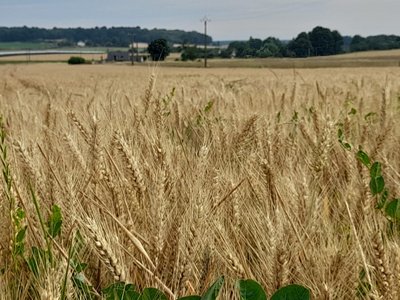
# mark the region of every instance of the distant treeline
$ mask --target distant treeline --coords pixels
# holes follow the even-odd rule
[[[270,37],[264,40],[251,38],[247,41],[237,42],[233,42],[229,44],[228,48],[219,54],[223,57],[301,57],[320,56],[333,55],[348,52],[375,50],[379,50],[400,49],[400,37],[393,35],[386,35],[370,36],[365,38],[358,35],[351,37],[343,37],[338,31],[318,26],[309,32],[302,32],[295,38],[288,42],[283,42],[276,38]]]
[[[264,40],[250,37],[249,41],[234,41],[229,44],[227,48],[218,52],[216,49],[211,49],[207,52],[208,57],[216,57],[229,58],[233,57],[242,58],[246,58],[287,57],[301,57],[318,56],[339,54],[343,52],[344,44],[344,39],[338,31],[318,26],[314,28],[311,32],[302,32],[295,38],[288,42],[284,42],[274,37],[270,37]],[[184,60],[191,60],[204,57],[204,53],[200,48],[190,47],[184,49],[181,57]]]
[[[24,27],[0,27],[0,42],[52,42],[56,46],[75,46],[77,42],[82,41],[88,46],[117,47],[127,47],[132,41],[149,43],[157,39],[165,39],[171,44],[181,44],[182,60],[191,60],[203,58],[206,53],[200,48],[186,45],[204,45],[204,34],[194,31],[188,32],[181,30],[151,29],[151,30],[138,27],[118,27],[70,28],[56,28],[48,29],[22,26]],[[225,58],[236,57],[240,58],[265,57],[303,57],[333,55],[348,52],[396,49],[400,49],[400,37],[393,35],[381,35],[365,37],[358,35],[351,37],[347,36],[343,37],[337,30],[317,26],[309,32],[302,32],[290,41],[282,41],[276,38],[272,37],[263,40],[250,37],[249,41],[231,41],[226,49],[208,49],[207,57],[221,57]],[[207,43],[212,44],[212,38],[207,35]]]
[[[392,35],[384,35],[370,36],[365,38],[360,36],[361,35],[357,35],[353,37],[350,46],[350,51],[354,52],[359,51],[377,50],[381,50],[400,49],[400,36]]]
[[[216,57],[229,58],[235,57],[242,58],[290,57],[304,57],[334,55],[347,52],[396,49],[400,48],[400,36],[386,35],[371,36],[364,38],[358,35],[353,37],[343,36],[337,31],[318,26],[309,32],[302,32],[295,38],[290,41],[282,41],[274,37],[270,37],[264,40],[250,37],[249,41],[236,41],[230,42],[227,48],[223,50],[215,49],[209,49],[206,55],[210,58]],[[182,60],[192,60],[204,58],[205,53],[203,49],[198,47],[185,47],[182,52],[181,56]]]
[[[48,41],[55,41],[60,46],[69,46],[76,45],[77,42],[82,41],[88,46],[123,47],[127,47],[132,41],[149,43],[156,39],[166,39],[169,43],[204,44],[204,34],[194,31],[188,32],[180,30],[152,29],[151,30],[138,27],[119,27],[71,28],[56,28],[48,29],[23,26],[25,27],[0,27],[0,42],[25,42]],[[211,44],[212,38],[207,35],[207,42]]]

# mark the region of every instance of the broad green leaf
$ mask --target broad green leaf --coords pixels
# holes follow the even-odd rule
[[[239,289],[240,297],[241,300],[267,300],[267,298],[266,294],[260,284],[253,280],[238,280],[237,285]]]
[[[381,170],[382,172],[381,165],[379,162],[374,162],[371,167],[370,172],[370,176],[371,178],[375,178],[381,176]]]
[[[348,115],[354,115],[358,112],[357,111],[355,108],[351,108],[350,113],[349,111]]]
[[[217,298],[221,288],[224,282],[224,277],[222,276],[218,278],[206,292],[202,297],[201,300],[214,300]]]
[[[25,238],[26,234],[27,226],[24,226],[23,228],[19,230],[15,238],[15,243],[13,251],[14,256],[15,255],[22,255],[24,254],[25,246]]]
[[[61,230],[62,220],[61,209],[57,205],[53,205],[52,209],[52,213],[47,224],[48,226],[48,231],[51,237],[55,238],[56,236],[60,234]]]
[[[364,165],[368,168],[371,168],[371,164],[369,156],[363,151],[361,150],[360,149],[357,153],[357,159]]]
[[[270,300],[309,300],[310,298],[310,291],[306,288],[302,286],[298,285],[290,285],[281,288],[272,296]]]
[[[338,138],[340,142],[342,142],[344,138],[343,130],[340,128],[338,130]]]
[[[391,218],[394,220],[399,221],[400,221],[400,199],[395,199],[388,203],[385,209],[385,213]]]
[[[191,296],[187,296],[180,298],[177,299],[179,300],[201,300],[201,296],[193,295]]]
[[[145,288],[142,293],[138,299],[141,300],[168,300],[164,293],[161,291],[155,288]]]
[[[378,202],[376,203],[375,208],[378,209],[382,209],[385,205],[387,201],[389,194],[388,190],[387,189],[383,189],[385,190],[383,191],[381,196],[380,197]]]
[[[384,180],[382,176],[377,176],[379,177],[371,177],[370,185],[371,193],[374,195],[376,195],[380,193],[384,190],[385,184]]]
[[[102,290],[103,295],[104,295],[106,300],[134,300],[139,299],[140,295],[137,291],[136,293],[134,286],[131,284],[126,284],[123,282],[118,282],[112,284],[106,288]]]
[[[351,150],[352,148],[351,144],[347,143],[348,142],[344,142],[342,143],[341,143],[343,147],[347,150]]]
[[[24,210],[18,207],[15,212],[13,216],[13,220],[14,220],[16,226],[19,227],[22,225],[22,222],[26,215]]]
[[[27,226],[24,227],[17,233],[16,238],[16,243],[21,243],[23,242],[26,235]]]
[[[24,218],[25,218],[26,215],[24,210],[18,207],[15,213],[16,217],[20,220]]]

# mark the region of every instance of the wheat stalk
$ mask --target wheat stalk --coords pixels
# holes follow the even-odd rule
[[[89,237],[91,238],[94,248],[102,261],[113,276],[115,280],[124,282],[126,279],[126,273],[124,269],[120,264],[119,260],[116,258],[115,253],[112,249],[109,244],[105,239],[103,234],[98,227],[98,226],[94,220],[88,217],[84,225],[88,230]]]

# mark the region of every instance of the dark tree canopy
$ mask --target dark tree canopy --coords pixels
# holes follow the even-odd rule
[[[151,42],[148,47],[148,51],[150,55],[154,61],[162,61],[168,56],[170,52],[170,48],[167,41],[164,39],[158,39]]]
[[[360,35],[353,36],[350,46],[350,51],[354,52],[355,51],[381,50],[398,49],[400,48],[400,37],[393,35],[381,35],[365,37],[361,37]]]
[[[25,42],[48,41],[58,41],[61,43],[68,43],[64,46],[75,44],[79,41],[84,41],[89,46],[125,47],[129,45],[133,40],[140,42],[144,42],[148,43],[156,39],[165,39],[171,43],[177,43],[204,44],[204,34],[192,31],[188,32],[181,30],[151,29],[150,30],[138,27],[112,27],[76,28],[56,28],[48,29],[23,26],[25,27],[0,27],[0,42]],[[207,41],[209,44],[213,41],[210,36],[207,36]]]
[[[302,32],[293,40],[287,46],[290,56],[301,57],[306,57],[310,56],[313,51],[313,47],[308,35],[306,32]]]
[[[343,38],[337,30],[331,31],[330,29],[318,26],[308,33],[304,32],[300,33],[297,37],[288,44],[288,52],[290,56],[302,57],[315,56],[333,55],[338,54],[343,52],[344,41]]]
[[[231,42],[226,50],[222,51],[221,54],[223,57],[227,57],[234,56],[239,58],[250,57],[281,57],[285,55],[285,47],[283,43],[279,40],[273,37],[269,37],[263,41],[259,39],[250,38],[248,41],[243,41]]]
[[[192,61],[196,59],[200,58],[201,54],[201,50],[196,47],[187,47],[183,49],[181,56],[181,58],[183,61],[192,60]]]
[[[239,41],[231,42],[226,50],[221,52],[221,57],[228,57],[235,56],[240,58],[253,57],[302,57],[326,55],[330,55],[342,53],[344,44],[343,38],[337,30],[331,31],[330,29],[318,26],[316,27],[309,33],[305,32],[300,33],[297,37],[288,43],[285,43],[276,38],[270,37],[262,41],[262,40],[250,37],[249,41]]]
[[[247,54],[251,56],[256,56],[257,52],[262,48],[262,45],[263,43],[261,39],[255,39],[251,37],[250,38],[248,42],[247,52]]]
[[[185,61],[190,60],[204,59],[205,55],[205,52],[204,48],[194,47],[184,47],[181,54],[181,60]],[[220,57],[224,57],[222,52],[220,53],[219,49],[215,48],[215,49],[212,48],[207,50],[207,58],[214,58],[220,56]],[[225,58],[229,57],[229,55],[225,57]]]
[[[344,43],[344,39],[342,35],[336,30],[335,30],[331,32],[333,33],[332,34],[334,42],[334,54],[338,54],[343,52]]]
[[[343,43],[343,39],[338,32],[334,34],[330,29],[319,26],[316,26],[309,34],[309,38],[313,47],[315,56],[333,55],[338,53],[336,44],[340,44],[339,49],[340,50]]]
[[[364,38],[359,35],[355,35],[352,40],[350,46],[350,51],[354,52],[357,51],[364,51],[368,50],[368,44],[365,38]]]
[[[263,41],[262,47],[258,52],[259,56],[262,57],[282,57],[286,55],[286,46],[278,39],[273,37],[269,37]]]

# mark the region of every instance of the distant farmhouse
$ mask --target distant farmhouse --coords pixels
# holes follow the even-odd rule
[[[112,61],[116,62],[121,61],[129,61],[131,60],[130,55],[131,54],[127,51],[110,51],[107,53],[107,57],[106,61]]]
[[[130,52],[128,51],[108,51],[106,61],[111,62],[123,62],[132,61],[132,57]],[[149,55],[145,54],[134,54],[133,59],[133,61],[138,62],[142,62],[146,61],[149,57]]]
[[[87,44],[83,41],[78,41],[77,44],[78,47],[85,47],[86,45]]]

